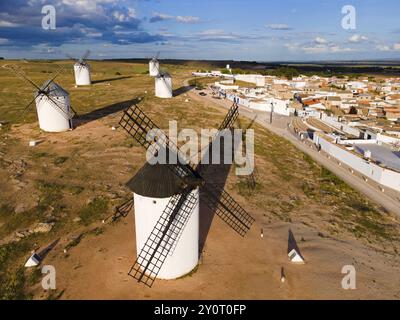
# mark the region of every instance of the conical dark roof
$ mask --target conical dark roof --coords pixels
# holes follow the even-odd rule
[[[52,97],[63,97],[68,96],[68,92],[59,85],[53,81],[49,80],[48,80],[44,82],[44,83],[40,88],[40,89],[45,91]]]
[[[166,166],[168,165],[158,164],[152,165],[146,162],[146,163],[128,183],[126,184],[129,189],[133,191],[133,192],[142,196],[158,198],[166,198],[181,193],[181,180]]]

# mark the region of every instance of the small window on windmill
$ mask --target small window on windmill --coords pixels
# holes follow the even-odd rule
[[[293,253],[289,256],[290,260],[291,260],[296,256],[296,252],[294,251],[291,252]]]
[[[156,204],[157,203],[156,200],[153,200],[153,204]]]

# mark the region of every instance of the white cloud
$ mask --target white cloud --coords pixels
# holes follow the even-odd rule
[[[375,47],[376,49],[376,50],[385,52],[392,51],[400,51],[400,43],[395,43],[392,45],[383,44],[379,44]]]
[[[99,13],[103,11],[103,9],[102,5],[105,4],[111,4],[116,1],[112,0],[61,0],[61,5],[63,4],[71,7],[75,9],[79,12],[95,13]]]
[[[201,39],[206,40],[231,40],[239,38],[239,36],[232,33],[225,33],[224,30],[218,29],[209,29],[211,30],[206,30],[201,32],[197,34]]]
[[[80,31],[86,36],[90,38],[98,38],[103,36],[103,34],[99,31],[93,28],[90,28],[82,26],[77,26]]]
[[[391,51],[391,50],[390,46],[386,45],[377,45],[376,48],[378,51],[384,51],[382,52],[390,51]]]
[[[317,45],[315,46],[306,46],[302,47],[302,49],[305,53],[310,54],[324,53],[328,52],[328,47],[326,46],[321,45]]]
[[[396,43],[393,45],[393,49],[397,51],[400,50],[400,43]]]
[[[316,37],[315,39],[315,43],[320,44],[326,44],[328,41],[324,38],[320,37]]]
[[[176,19],[177,22],[186,23],[196,23],[200,21],[200,19],[199,17],[191,16],[177,16]]]
[[[360,34],[355,34],[351,36],[348,40],[348,41],[353,43],[357,43],[368,40],[369,39],[365,36],[359,35]]]
[[[5,20],[1,20],[0,18],[0,27],[18,27],[19,25],[20,24],[13,23]]]
[[[290,30],[292,29],[289,25],[285,24],[271,24],[267,25],[267,27],[273,30]]]
[[[195,16],[175,16],[167,14],[155,12],[149,20],[152,23],[163,21],[172,20],[174,20],[179,23],[186,23],[184,24],[196,23],[200,22],[200,18]]]
[[[316,44],[318,45],[313,45],[301,46],[296,49],[300,49],[307,54],[312,54],[333,53],[337,53],[352,52],[357,50],[351,48],[345,47],[341,47],[340,45],[334,44],[328,44],[330,45],[324,44]]]
[[[9,40],[4,38],[0,38],[0,45],[3,45],[8,43],[9,41]]]

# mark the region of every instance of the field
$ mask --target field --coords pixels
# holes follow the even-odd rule
[[[224,117],[224,110],[194,97],[196,93],[183,86],[183,81],[190,78],[195,66],[166,65],[165,69],[172,74],[175,92],[174,99],[165,100],[154,97],[154,80],[148,76],[146,63],[91,61],[93,86],[75,88],[70,61],[46,62],[3,61],[18,64],[35,83],[41,84],[61,65],[65,71],[55,80],[71,94],[72,105],[79,115],[75,121],[76,128],[70,132],[50,134],[39,130],[33,106],[21,117],[21,111],[32,98],[33,89],[5,69],[0,68],[0,121],[6,123],[0,129],[0,299],[71,299],[78,298],[99,299],[204,298],[247,299],[282,298],[387,299],[400,298],[398,282],[400,240],[400,224],[398,219],[367,200],[328,171],[322,168],[288,142],[257,125],[253,125],[256,142],[256,185],[254,189],[249,188],[246,179],[236,177],[231,167],[224,187],[257,220],[244,240],[237,236],[216,217],[206,225],[202,237],[203,251],[200,265],[191,275],[175,281],[157,281],[152,289],[144,288],[126,275],[136,256],[133,215],[105,224],[101,221],[111,215],[115,207],[131,196],[125,184],[145,162],[145,152],[117,126],[124,108],[135,102],[163,129],[168,129],[168,120],[177,120],[179,128],[216,128]],[[54,247],[45,258],[44,264],[55,265],[57,272],[57,291],[44,291],[40,285],[40,269],[29,270],[22,268],[32,249],[41,250],[53,243]],[[303,267],[289,264],[286,253],[288,228],[294,232],[307,262]],[[342,265],[355,264],[358,276],[357,291],[344,291],[340,286]],[[287,282],[282,284],[279,279],[282,266],[287,276]],[[239,125],[244,128],[253,124],[241,117]],[[42,141],[35,147],[29,147],[28,142],[33,139]],[[259,237],[261,228],[266,236]]]

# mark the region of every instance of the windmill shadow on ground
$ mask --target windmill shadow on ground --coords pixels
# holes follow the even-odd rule
[[[60,240],[60,238],[58,238],[58,239],[54,241],[46,247],[44,248],[39,252],[37,254],[41,259],[42,260],[48,255],[53,248],[57,245]]]
[[[183,86],[179,88],[174,90],[173,92],[173,96],[175,97],[183,94],[193,89],[194,87],[189,85],[187,86]]]
[[[211,146],[207,150],[202,158],[202,162],[198,169],[200,174],[208,184],[215,186],[214,191],[215,189],[218,193],[214,195],[219,199],[224,191],[224,187],[228,178],[229,173],[232,166],[229,162],[224,160],[224,152],[225,138],[220,137],[221,141],[219,150],[220,154],[220,164],[204,164],[204,160],[207,159],[212,160],[212,150]],[[216,207],[211,208],[205,203],[208,201],[207,197],[200,191],[200,211],[199,234],[199,255],[201,255],[204,249],[205,243],[214,217],[216,212]],[[224,226],[229,228],[227,225]]]
[[[106,82],[110,82],[120,80],[132,78],[132,76],[119,76],[121,77],[110,78],[98,80],[94,80],[93,79],[92,84],[97,84]]]
[[[135,104],[139,103],[139,99],[135,98],[135,99],[128,100],[120,102],[115,103],[101,108],[100,109],[96,109],[85,114],[79,115],[74,121],[74,123],[76,127],[87,123],[93,121],[98,120],[102,118],[121,111],[134,104]]]
[[[304,259],[301,253],[294,236],[294,235],[290,228],[288,232],[288,245],[287,254],[289,254],[294,248],[298,254]]]

